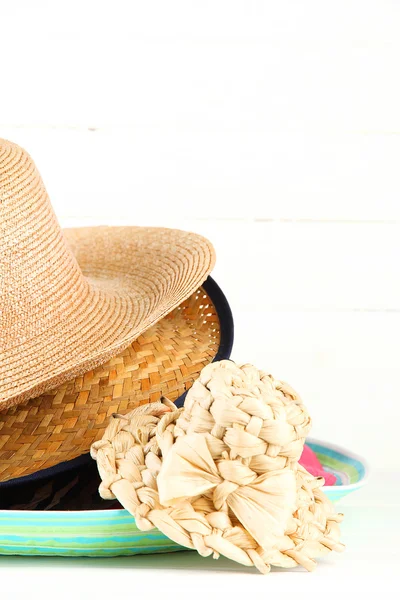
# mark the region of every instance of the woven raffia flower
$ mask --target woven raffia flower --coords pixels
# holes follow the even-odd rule
[[[339,525],[341,519],[321,490],[323,479],[311,477],[298,463],[311,422],[303,403],[291,387],[249,365],[238,366],[229,360],[207,365],[188,393],[183,408],[178,410],[168,399],[141,407],[124,416],[115,415],[101,440],[92,446],[92,455],[97,461],[102,481],[100,492],[104,498],[116,498],[134,515],[138,529],[147,530],[156,527],[177,543],[189,548],[194,548],[203,556],[222,554],[244,565],[255,566],[264,574],[273,565],[291,567],[300,564],[310,570],[315,566],[315,558],[333,550],[341,550]]]

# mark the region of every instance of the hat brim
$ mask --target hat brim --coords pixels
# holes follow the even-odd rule
[[[135,406],[157,400],[164,394],[173,400],[180,399],[198,376],[202,368],[214,360],[229,358],[233,341],[233,321],[229,306],[222,292],[213,279],[209,278],[201,287],[177,308],[144,333],[117,356],[93,370],[64,384],[56,389],[0,414],[0,431],[2,444],[0,450],[0,487],[14,485],[24,481],[50,476],[80,463],[84,454],[88,452],[92,442],[101,437],[112,413],[126,413]]]
[[[204,282],[214,265],[215,257],[212,245],[200,235],[171,229],[138,227],[95,227],[64,230],[64,234],[86,279],[86,286],[76,303],[69,301],[72,312],[66,312],[62,318],[33,338],[20,340],[18,344],[2,353],[0,361],[0,373],[4,373],[0,403],[0,411],[37,396],[95,368],[117,354],[186,299]],[[50,311],[51,307],[43,306],[43,311]],[[62,293],[67,295],[69,290],[63,288]]]

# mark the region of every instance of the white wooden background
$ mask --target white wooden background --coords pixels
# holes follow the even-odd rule
[[[400,229],[400,4],[390,0],[282,1],[96,1],[0,1],[0,135],[22,144],[33,155],[42,173],[61,223],[65,226],[88,224],[147,224],[188,228],[209,236],[217,250],[218,262],[214,275],[230,299],[236,321],[235,359],[252,362],[291,383],[303,395],[314,419],[314,436],[341,444],[367,456],[375,469],[399,469]]]

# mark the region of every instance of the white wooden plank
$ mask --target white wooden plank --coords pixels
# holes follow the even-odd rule
[[[282,223],[222,222],[187,222],[185,226],[207,236],[214,243],[217,253],[216,275],[226,287],[227,291],[241,309],[252,311],[261,307],[265,310],[293,310],[300,309],[308,311],[339,310],[400,311],[400,285],[398,273],[400,254],[400,225],[394,224]]]
[[[398,162],[400,154],[400,84],[395,75],[400,47],[400,5],[388,2],[339,1],[328,11],[320,2],[284,3],[206,1],[200,8],[189,2],[118,2],[110,12],[108,2],[71,2],[65,12],[51,3],[21,1],[0,6],[0,31],[3,47],[12,49],[2,63],[2,84],[0,122],[0,135],[25,142],[43,166],[50,187],[62,177],[65,196],[56,196],[70,208],[69,217],[82,203],[81,193],[96,207],[97,213],[106,215],[111,197],[116,212],[129,217],[145,206],[161,212],[164,204],[190,217],[204,214],[227,218],[400,221]],[[79,130],[25,130],[24,126],[75,127]],[[66,161],[70,170],[67,178],[63,167]]]
[[[313,135],[294,133],[237,132],[212,130],[196,131],[190,128],[165,129],[142,125],[91,131],[87,129],[0,127],[0,135],[24,145],[36,160],[60,215],[66,217],[95,215],[108,219],[112,202],[114,218],[145,219],[156,214],[167,215],[175,212],[185,217],[198,218],[280,220],[317,220],[400,222],[400,180],[398,173],[400,150],[400,135],[323,134]]]
[[[12,43],[12,50],[2,64],[3,81],[9,82],[8,94],[2,95],[2,118],[9,123],[46,123],[95,124],[131,122],[203,130],[209,126],[231,130],[319,130],[399,131],[400,119],[398,112],[399,88],[396,74],[399,45],[398,30],[400,15],[398,4],[390,2],[340,1],[328,9],[318,1],[269,3],[220,1],[202,3],[201,8],[193,2],[116,2],[111,12],[107,2],[69,2],[67,11],[47,2],[30,3],[26,0],[1,6],[1,34],[4,45]]]

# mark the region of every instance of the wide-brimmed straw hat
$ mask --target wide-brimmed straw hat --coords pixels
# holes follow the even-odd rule
[[[203,284],[213,267],[215,258],[212,245],[200,235],[171,229],[139,227],[104,227],[61,230],[38,172],[30,156],[16,144],[0,139],[0,480],[4,481],[56,465],[85,453],[107,424],[107,419],[112,413],[130,410],[133,406],[158,399],[163,392],[175,399],[190,386],[204,365],[213,360],[220,345],[219,319],[213,302]]]

